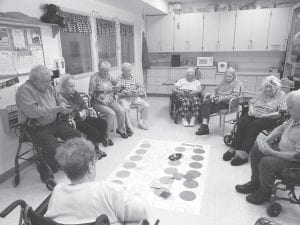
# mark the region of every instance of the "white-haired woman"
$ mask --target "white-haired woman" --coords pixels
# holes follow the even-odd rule
[[[281,85],[280,81],[277,77],[273,76],[269,76],[263,80],[262,85],[261,91],[257,93],[255,97],[249,101],[249,108],[248,112],[241,116],[238,122],[237,131],[235,137],[233,141],[233,147],[223,154],[223,158],[226,162],[232,159],[231,164],[235,166],[242,165],[248,161],[248,156],[259,133],[264,130],[273,128],[278,120],[279,116],[279,109],[286,109],[286,97],[285,93],[281,89]]]
[[[110,224],[115,225],[120,225],[128,222],[137,223],[147,218],[145,203],[141,198],[126,191],[123,186],[109,182],[95,181],[96,173],[96,164],[97,160],[96,155],[93,149],[93,144],[87,140],[82,138],[74,138],[59,146],[56,154],[56,158],[64,172],[71,181],[70,185],[66,183],[57,184],[51,196],[46,214],[47,217],[52,218],[55,222],[63,224],[85,224],[95,222],[97,217],[104,214],[109,218]]]
[[[201,84],[198,79],[197,81],[195,78],[195,71],[193,68],[189,68],[186,72],[186,77],[184,78],[179,79],[174,85],[173,92],[176,96],[179,102],[179,112],[182,119],[182,125],[186,127],[189,126],[193,126],[195,125],[195,121],[198,116],[200,104],[201,104],[201,100],[199,96],[200,95],[202,90],[201,88]],[[192,117],[191,118],[189,123],[188,121],[188,115],[190,111],[192,113]]]
[[[94,143],[96,151],[101,157],[105,157],[107,154],[99,149],[99,143],[103,143],[104,146],[107,146],[108,139],[110,139],[109,135],[110,133],[109,129],[107,129],[107,124],[106,120],[97,117],[95,111],[91,111],[86,103],[79,93],[76,91],[74,78],[71,75],[67,74],[60,77],[58,85],[59,92],[61,93],[62,99],[64,101],[73,109],[73,116],[76,123],[76,128],[81,132],[86,135],[88,139]]]

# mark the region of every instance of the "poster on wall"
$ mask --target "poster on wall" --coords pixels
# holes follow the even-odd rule
[[[0,47],[9,47],[9,39],[8,34],[7,27],[0,27]]]
[[[31,49],[41,49],[41,38],[40,34],[38,30],[30,29],[26,29],[26,33],[29,47]]]
[[[15,60],[15,56],[13,52],[7,51],[0,51],[0,75],[9,75],[16,74],[17,70],[16,71]]]
[[[24,33],[22,29],[11,29],[11,31],[14,47],[17,50],[22,50],[26,49],[26,45],[25,40]]]

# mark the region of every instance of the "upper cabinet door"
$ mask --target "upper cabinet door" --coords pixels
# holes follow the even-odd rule
[[[192,51],[197,52],[202,51],[203,32],[203,13],[190,13],[188,19],[189,17],[189,34],[188,47],[187,45],[188,51]]]
[[[234,39],[235,26],[235,22],[236,12],[234,11],[230,11],[226,12],[219,12],[219,34],[218,51],[233,51]]]
[[[161,52],[173,52],[174,40],[174,17],[171,15],[163,15],[165,16],[161,16],[161,27],[160,38],[160,42]]]
[[[242,11],[237,11],[236,22],[236,26],[234,46],[234,50],[237,51],[249,51],[251,46],[251,35],[252,27],[253,11],[251,10],[240,10]]]
[[[265,51],[267,50],[268,36],[269,27],[271,10],[269,9],[257,9],[252,11],[254,11],[253,17],[252,32],[250,43],[250,50],[253,51]]]
[[[218,39],[219,14],[220,13],[212,12],[207,12],[209,13],[204,13],[204,20],[203,39],[203,51],[217,51],[219,46]]]
[[[174,51],[181,52],[188,51],[189,32],[189,14],[177,14],[175,15],[174,38]]]
[[[160,50],[160,44],[161,26],[161,22],[162,16],[147,16],[146,23],[146,36],[149,52],[159,52]]]
[[[290,8],[274,8],[271,13],[270,24],[269,32],[268,47],[267,51],[271,51],[275,50],[280,51],[284,51],[286,50],[287,42],[288,37],[290,16],[292,15],[291,10]]]

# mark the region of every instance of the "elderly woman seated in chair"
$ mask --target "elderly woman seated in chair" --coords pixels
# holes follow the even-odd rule
[[[120,225],[129,222],[138,224],[140,221],[148,219],[144,202],[139,196],[131,194],[118,184],[107,182],[95,181],[96,173],[96,165],[97,159],[91,142],[82,138],[74,138],[59,146],[57,150],[56,157],[63,170],[71,181],[70,184],[64,183],[58,184],[54,189],[48,205],[48,209],[45,215],[46,216],[61,224],[82,224],[95,222],[97,217],[104,214],[109,218],[110,224],[115,225]]]
[[[233,141],[233,147],[229,149],[226,153],[224,153],[223,158],[226,162],[233,158],[230,165],[236,166],[244,164],[248,161],[248,156],[259,133],[264,130],[274,128],[277,122],[280,117],[279,110],[286,108],[286,96],[284,92],[280,89],[281,85],[280,81],[277,77],[273,76],[267,76],[263,81],[261,90],[257,93],[255,97],[249,101],[249,108],[248,113],[245,113],[239,118],[237,128],[236,134]]]
[[[180,105],[179,107],[179,111],[180,115],[182,118],[182,125],[186,127],[195,125],[195,121],[198,116],[200,104],[201,104],[201,100],[199,96],[200,95],[202,90],[201,88],[201,84],[198,79],[197,81],[195,78],[195,71],[193,68],[189,68],[186,72],[186,77],[184,78],[179,79],[174,85],[173,92],[178,100]],[[192,115],[189,122],[188,121],[188,116],[191,111]]]
[[[96,152],[102,157],[106,157],[106,153],[99,149],[99,143],[105,143],[105,139],[108,139],[109,129],[107,132],[107,125],[106,120],[97,117],[96,112],[92,108],[88,108],[88,106],[79,93],[75,89],[75,82],[72,76],[67,74],[59,78],[58,88],[60,92],[62,97],[62,101],[64,101],[73,111],[71,114],[76,123],[76,128],[81,132],[86,135],[88,139],[94,143]]]
[[[207,99],[205,99],[200,108],[200,113],[199,117],[202,122],[197,132],[195,133],[198,135],[204,135],[209,134],[209,129],[208,125],[209,119],[210,114],[218,112],[223,109],[227,109],[229,105],[229,102],[232,97],[237,97],[240,93],[242,88],[241,84],[237,78],[236,73],[236,71],[231,67],[229,67],[226,71],[224,75],[224,77],[222,81],[217,87],[215,90],[215,95]]]

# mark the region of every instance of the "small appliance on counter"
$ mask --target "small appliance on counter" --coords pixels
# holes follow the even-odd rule
[[[197,57],[197,67],[206,67],[213,66],[213,57]]]
[[[171,55],[171,67],[180,67],[180,55]]]
[[[217,67],[217,72],[221,73],[225,73],[228,66],[228,63],[226,62],[218,62]]]

